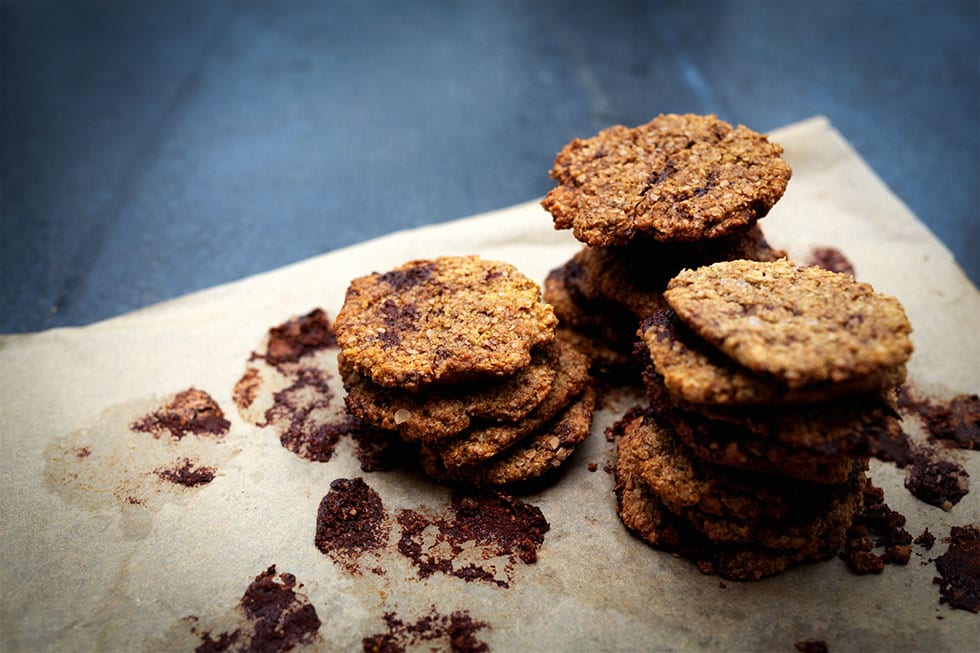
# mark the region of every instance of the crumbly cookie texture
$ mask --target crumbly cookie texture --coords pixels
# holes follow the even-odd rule
[[[341,373],[347,393],[345,400],[348,410],[359,419],[384,430],[397,431],[403,440],[432,442],[452,437],[469,428],[475,419],[515,422],[533,412],[552,391],[562,357],[562,345],[556,340],[535,350],[529,364],[509,377],[447,385],[438,385],[426,390],[415,392],[379,385],[363,377],[340,355],[339,360]]]
[[[591,246],[623,245],[640,233],[662,241],[686,242],[719,237],[749,225],[765,215],[784,192],[791,175],[790,166],[780,157],[783,148],[744,126],[735,127],[713,116],[668,114],[633,128],[617,125],[604,130],[592,138],[573,140],[560,151],[549,174],[558,184],[544,198],[541,205],[552,214],[556,229],[572,228],[575,237]]]
[[[346,361],[370,380],[381,385],[413,390],[432,384],[465,381],[481,377],[508,376],[530,363],[532,347],[553,341],[557,320],[551,306],[540,301],[540,287],[509,264],[468,256],[413,261],[382,274],[377,273],[354,279],[347,290],[345,301],[335,320],[336,337]]]
[[[506,423],[497,422],[477,425],[446,441],[440,442],[431,448],[438,454],[447,469],[479,464],[497,455],[522,438],[540,428],[565,409],[576,397],[580,396],[591,381],[588,358],[572,345],[562,342],[556,376],[546,396],[529,414],[514,422]]]
[[[648,484],[645,470],[658,455],[648,440],[651,428],[663,428],[656,425],[655,417],[640,413],[628,418],[619,428],[623,434],[617,445],[617,458],[615,467],[617,511],[626,526],[653,546],[678,553],[694,562],[703,573],[715,573],[730,580],[751,581],[778,574],[792,566],[806,562],[827,559],[835,555],[846,538],[846,525],[850,520],[847,512],[860,508],[860,493],[846,493],[840,505],[834,504],[826,519],[817,519],[815,528],[790,530],[784,538],[780,529],[750,529],[752,535],[742,538],[734,537],[740,529],[726,530],[724,525],[710,524],[710,532],[724,536],[717,540],[711,539],[695,527],[695,523],[667,508],[662,497]]]
[[[586,439],[590,433],[595,400],[595,390],[588,386],[578,398],[573,401],[552,421],[496,456],[482,464],[452,468],[447,468],[437,453],[426,447],[421,448],[421,462],[426,472],[436,480],[458,482],[480,486],[510,484],[535,478],[561,466],[574,451],[577,445]]]
[[[910,324],[900,303],[893,297],[876,293],[869,284],[856,282],[851,276],[812,267],[799,267],[785,259],[773,262],[728,261],[682,272],[670,281],[664,295],[667,302],[688,327],[742,366],[780,381],[793,388],[826,381],[835,383],[863,377],[904,364],[911,355]]]
[[[843,396],[879,393],[902,383],[907,375],[904,364],[877,369],[864,376],[836,382],[825,381],[797,387],[792,387],[773,377],[756,373],[738,364],[693,333],[672,310],[666,309],[650,316],[641,323],[639,334],[646,345],[655,371],[661,376],[670,394],[677,399],[694,404],[739,405],[820,402]]]

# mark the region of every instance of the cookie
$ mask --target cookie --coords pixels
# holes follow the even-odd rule
[[[758,262],[741,260],[716,263],[693,270],[685,270],[670,281],[663,297],[683,322],[697,334],[742,366],[793,388],[824,382],[836,383],[863,378],[904,364],[912,353],[911,327],[900,303],[893,297],[877,293],[868,284],[857,282],[850,276],[813,267],[799,267],[788,261]]]
[[[667,309],[650,316],[641,323],[639,334],[648,349],[654,369],[661,375],[668,390],[673,397],[694,404],[744,405],[759,404],[790,404],[827,401],[836,397],[868,394],[877,395],[902,383],[907,375],[904,364],[881,368],[866,375],[836,382],[827,381],[796,387],[791,387],[769,376],[758,374],[736,363],[693,333],[671,310]]]
[[[686,405],[671,398],[660,376],[648,368],[643,374],[644,388],[653,408],[668,422],[679,437],[696,457],[713,464],[780,475],[825,484],[845,483],[855,463],[869,454],[869,443],[900,439],[901,426],[891,401],[884,397],[847,398],[830,402],[779,407],[735,408]]]
[[[556,341],[535,349],[528,366],[507,377],[485,381],[474,381],[453,385],[439,385],[420,392],[415,392],[382,386],[367,379],[348,363],[344,355],[339,356],[339,366],[347,393],[345,401],[351,414],[380,429],[397,432],[406,442],[438,441],[458,434],[471,426],[474,419],[516,422],[535,410],[551,392],[561,361],[562,346]]]
[[[568,406],[572,399],[579,396],[590,382],[588,358],[569,344],[563,344],[556,367],[557,373],[546,397],[528,415],[513,423],[498,423],[478,425],[447,441],[439,443],[431,448],[439,457],[448,470],[478,464],[497,455],[523,437],[537,430],[557,415]]]
[[[337,341],[348,364],[376,384],[412,390],[432,384],[461,382],[483,377],[506,377],[529,364],[533,347],[553,341],[557,320],[551,306],[540,301],[540,288],[509,264],[467,256],[412,261],[383,274],[376,273],[353,280],[347,290],[344,304],[334,322]]]
[[[587,295],[606,298],[626,308],[637,318],[641,319],[666,306],[662,294],[670,280],[684,268],[697,267],[719,261],[741,259],[772,261],[786,255],[782,251],[773,249],[766,240],[760,228],[756,226],[728,237],[694,243],[672,244],[658,242],[648,238],[634,238],[629,245],[608,247],[586,247],[574,257],[582,270],[573,288]]]
[[[730,580],[751,581],[778,574],[797,564],[832,558],[841,547],[846,537],[846,524],[850,523],[848,512],[859,508],[860,492],[847,492],[843,507],[831,511],[828,518],[822,521],[823,527],[792,531],[792,526],[787,536],[781,530],[759,531],[761,538],[782,548],[772,548],[752,536],[743,541],[714,541],[698,530],[691,521],[670,511],[660,496],[649,485],[644,471],[653,455],[645,437],[643,423],[650,419],[639,413],[621,428],[623,435],[617,444],[616,481],[617,512],[627,527],[653,546],[679,554],[692,560],[703,573],[716,573]],[[722,534],[730,534],[734,531],[720,530]]]
[[[479,486],[508,484],[531,479],[557,468],[572,454],[576,446],[589,436],[595,400],[595,391],[588,386],[579,397],[551,422],[495,457],[482,464],[448,469],[437,454],[427,447],[421,449],[421,461],[426,472],[437,480],[466,483]]]
[[[782,147],[743,126],[735,128],[713,116],[687,115],[661,115],[648,123],[632,128],[619,125],[606,129],[589,139],[574,139],[559,152],[549,175],[558,183],[544,198],[541,205],[552,214],[556,229],[572,228],[575,238],[591,246],[623,245],[640,233],[663,242],[687,242],[720,237],[746,227],[765,215],[785,191],[792,170],[781,157]]]

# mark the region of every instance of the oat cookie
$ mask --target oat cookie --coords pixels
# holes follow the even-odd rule
[[[581,395],[591,380],[586,356],[569,344],[563,344],[557,366],[557,374],[548,394],[528,415],[515,422],[476,425],[450,440],[441,442],[431,448],[439,457],[448,470],[481,463],[499,454],[517,441],[540,428],[566,408],[573,399]]]
[[[756,225],[746,231],[728,237],[695,243],[672,244],[658,242],[648,238],[635,238],[629,245],[608,247],[587,247],[575,256],[583,271],[574,287],[585,293],[603,297],[625,307],[637,318],[641,319],[666,306],[662,294],[670,280],[684,268],[696,267],[720,261],[740,259],[771,261],[786,255],[782,251],[773,249],[766,240],[760,228]]]
[[[383,274],[373,274],[352,280],[334,326],[346,363],[377,384],[411,390],[431,384],[458,382],[482,377],[509,376],[530,363],[532,347],[552,341],[557,321],[551,306],[540,301],[540,288],[509,264],[467,256],[412,261]]]
[[[502,485],[531,479],[557,468],[572,454],[576,446],[590,435],[595,398],[595,391],[588,386],[579,397],[551,422],[495,457],[482,464],[448,469],[436,453],[425,447],[421,451],[422,464],[427,473],[438,480],[459,482],[476,485]]]
[[[572,228],[576,239],[593,246],[623,245],[640,233],[665,242],[676,241],[685,242],[718,237],[749,225],[765,215],[784,192],[792,171],[780,155],[783,148],[743,126],[735,128],[714,116],[672,115],[659,115],[649,123],[632,128],[619,125],[606,129],[590,139],[575,139],[560,151],[549,174],[558,184],[544,198],[541,205],[552,214],[556,229]]]
[[[757,374],[736,363],[693,333],[670,309],[652,315],[641,323],[639,334],[648,349],[651,361],[657,373],[663,376],[665,385],[673,397],[694,404],[738,405],[822,402],[836,397],[863,394],[879,394],[902,383],[907,375],[904,364],[877,369],[862,377],[855,377],[839,382],[824,381],[798,387],[791,387],[771,377]]]
[[[912,351],[911,327],[900,303],[893,297],[876,293],[869,284],[856,282],[851,276],[811,267],[799,267],[788,261],[756,262],[742,260],[722,262],[682,272],[669,283],[664,295],[668,303],[688,327],[741,365],[758,373],[770,376],[793,388],[824,382],[836,383],[864,377],[906,363]]]
[[[857,508],[860,494],[849,494],[848,507],[837,512],[838,518],[828,520],[828,527],[810,531],[811,538],[801,537],[781,538],[778,530],[769,533],[776,536],[772,542],[785,548],[772,548],[753,538],[743,542],[713,541],[697,530],[689,520],[670,511],[647,482],[643,470],[651,458],[651,450],[644,438],[643,424],[648,418],[641,414],[632,418],[622,429],[623,435],[617,444],[616,479],[617,511],[626,526],[655,547],[674,552],[690,559],[704,573],[716,573],[730,580],[751,581],[778,574],[795,565],[812,561],[829,559],[840,549],[846,537],[846,527],[840,528],[844,521],[850,521],[845,512],[853,505]],[[801,543],[799,547],[793,548],[793,543]]]
[[[508,377],[449,385],[438,385],[420,392],[413,392],[378,385],[363,377],[340,356],[339,365],[347,393],[345,401],[351,414],[378,428],[398,432],[402,439],[411,442],[421,441],[432,442],[452,437],[470,427],[474,419],[515,422],[527,416],[550,394],[560,365],[562,347],[556,340],[536,349],[528,366]]]

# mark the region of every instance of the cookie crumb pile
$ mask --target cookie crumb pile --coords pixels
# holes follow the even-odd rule
[[[556,334],[557,319],[551,306],[541,301],[540,288],[511,265],[470,256],[411,261],[388,272],[353,279],[335,323],[341,375],[347,392],[346,405],[353,415],[416,446],[424,469],[437,480],[478,485],[500,485],[531,479],[559,466],[590,433],[595,398],[586,357]]]
[[[702,571],[735,580],[754,580],[776,574],[795,564],[830,558],[838,552],[871,484],[866,475],[869,441],[901,438],[894,393],[905,377],[905,364],[911,354],[910,325],[899,302],[846,275],[792,264],[785,260],[766,262],[736,260],[684,271],[668,283],[662,308],[644,320],[639,330],[648,408],[623,419],[616,468],[618,511],[625,525],[651,544],[690,557]]]
[[[637,323],[664,305],[661,295],[668,281],[683,268],[697,267],[717,261],[740,259],[771,261],[785,255],[769,246],[757,223],[783,195],[792,171],[781,157],[782,147],[741,125],[735,128],[714,116],[668,114],[633,128],[613,126],[588,139],[574,139],[559,152],[550,173],[558,184],[541,201],[559,229],[570,228],[585,247],[564,265],[552,271],[545,282],[545,300],[554,306],[563,330],[591,357],[593,372],[613,378],[635,378],[637,371],[632,354]]]

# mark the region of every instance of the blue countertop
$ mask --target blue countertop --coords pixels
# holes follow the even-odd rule
[[[439,222],[538,198],[552,186],[547,173],[556,152],[573,137],[586,137],[611,124],[637,125],[665,112],[712,113],[763,132],[817,114],[825,114],[894,191],[949,248],[974,282],[980,281],[980,173],[980,2],[575,3],[571,2],[203,2],[3,2],[0,6],[0,152],[2,159],[0,229],[0,333],[89,323],[176,296],[269,269],[395,230]]]

